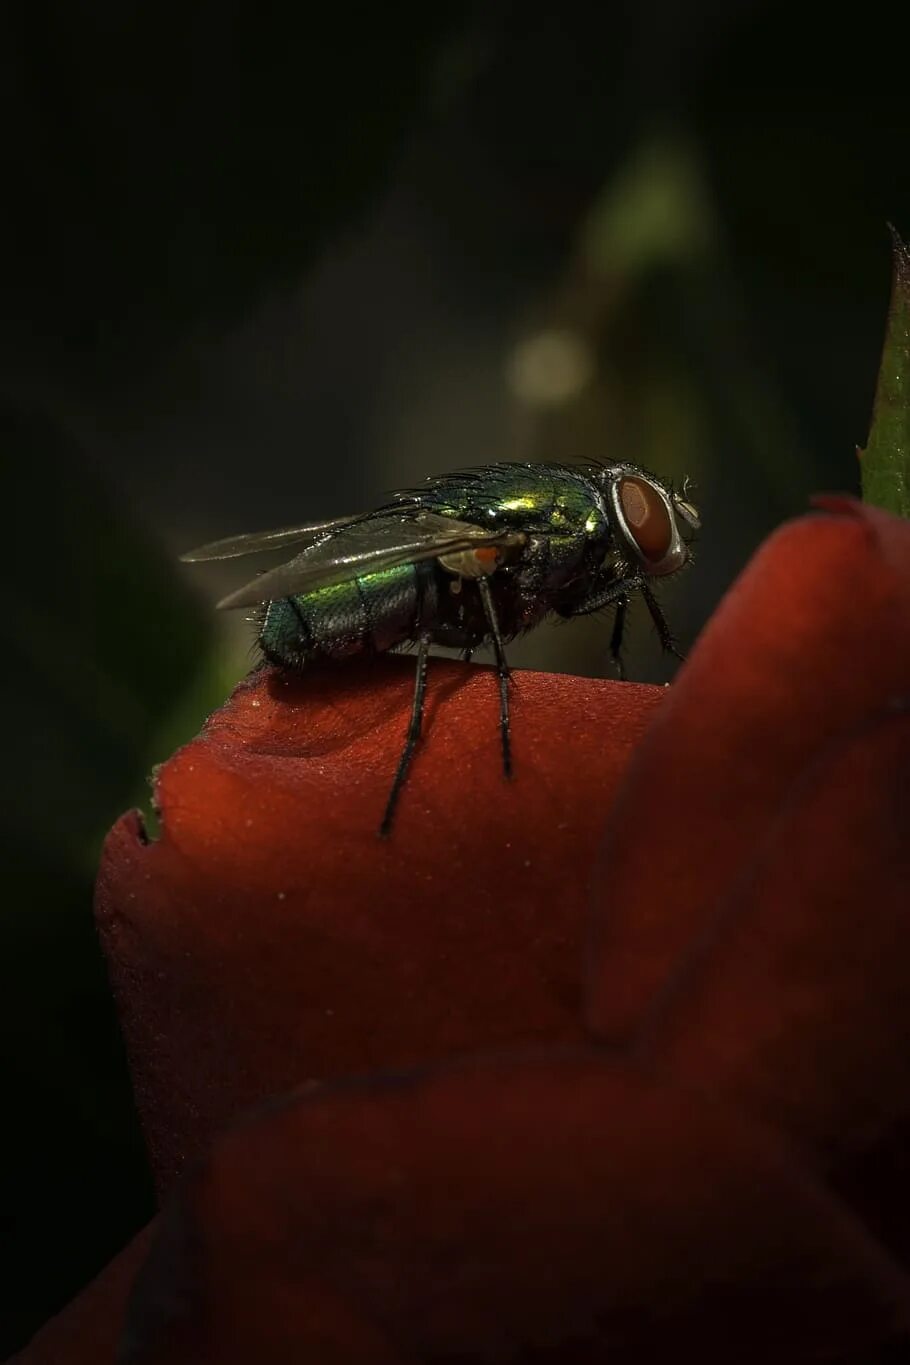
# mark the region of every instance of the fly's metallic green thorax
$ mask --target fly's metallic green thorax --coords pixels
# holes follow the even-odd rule
[[[620,652],[626,608],[633,595],[643,597],[666,649],[676,652],[673,639],[653,592],[652,582],[682,569],[688,558],[688,536],[698,529],[698,515],[689,501],[653,475],[628,464],[582,465],[500,463],[459,471],[397,493],[389,503],[363,515],[227,539],[183,556],[189,560],[234,557],[258,550],[296,546],[294,556],[222,601],[220,607],[260,605],[260,644],[267,659],[282,668],[301,669],[317,659],[341,659],[417,644],[417,683],[411,724],[381,829],[385,834],[419,734],[429,648],[433,644],[460,647],[468,659],[482,642],[493,644],[498,666],[504,767],[511,772],[507,668],[503,645],[552,614],[567,618],[613,607],[615,614],[610,650],[622,673]]]
[[[607,532],[607,518],[601,491],[584,470],[565,466],[500,464],[452,474],[430,481],[427,489],[411,490],[398,496],[403,499],[414,497],[441,514],[480,525],[500,524],[540,534],[573,535],[581,531],[590,535]]]

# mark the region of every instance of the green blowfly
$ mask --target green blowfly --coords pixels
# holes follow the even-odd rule
[[[492,643],[498,672],[503,766],[511,776],[507,643],[553,613],[566,619],[613,607],[615,615],[609,649],[622,677],[621,646],[628,602],[636,593],[643,598],[665,650],[678,653],[651,581],[679,571],[689,559],[688,539],[699,527],[698,513],[683,488],[680,494],[659,478],[631,464],[494,463],[428,479],[423,486],[394,493],[390,502],[362,515],[222,539],[181,556],[186,561],[228,559],[268,549],[298,546],[295,556],[218,602],[220,608],[261,606],[259,643],[267,661],[297,671],[316,661],[417,645],[416,679],[411,716],[379,832],[387,835],[421,729],[430,645],[460,648],[466,660],[484,642]]]

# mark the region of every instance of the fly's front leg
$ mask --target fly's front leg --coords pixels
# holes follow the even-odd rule
[[[673,655],[681,661],[685,663],[685,656],[679,650],[677,644],[664,615],[646,579],[642,579],[639,589],[656,628],[662,648],[665,652]]]
[[[618,668],[620,679],[626,675],[619,655],[625,626],[628,603],[635,593],[640,593],[655,625],[663,650],[684,662],[686,658],[679,650],[662,610],[645,575],[636,575],[617,581],[568,608],[562,613],[568,617],[590,614],[613,605],[617,606],[610,643],[610,654]]]
[[[638,576],[616,581],[560,611],[566,618],[590,614],[615,605],[615,614],[609,646],[609,653],[620,679],[625,681],[626,675],[621,653],[629,600],[632,594],[641,588],[641,580]]]
[[[396,770],[379,833],[383,839],[389,835],[399,795],[407,774],[414,751],[420,736],[425,698],[430,639],[429,633],[421,633],[418,643],[415,686],[408,731]]]
[[[620,680],[626,681],[626,674],[621,652],[628,605],[627,597],[622,597],[617,601],[609,648],[610,655]]]
[[[509,686],[510,670],[506,660],[498,618],[487,577],[478,577],[477,583],[486,618],[492,637],[499,681],[500,699],[500,723],[504,774],[508,779],[512,774],[509,703]]]

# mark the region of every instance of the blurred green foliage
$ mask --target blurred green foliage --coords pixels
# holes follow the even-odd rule
[[[884,345],[876,392],[872,424],[866,448],[861,454],[863,496],[866,501],[905,517],[910,517],[910,249],[894,232],[892,291]]]

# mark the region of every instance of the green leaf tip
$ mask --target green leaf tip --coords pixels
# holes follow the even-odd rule
[[[891,298],[885,339],[876,390],[871,429],[865,450],[858,450],[861,460],[863,498],[866,502],[910,519],[910,248],[903,242],[895,229],[891,227],[893,242],[893,265]]]

